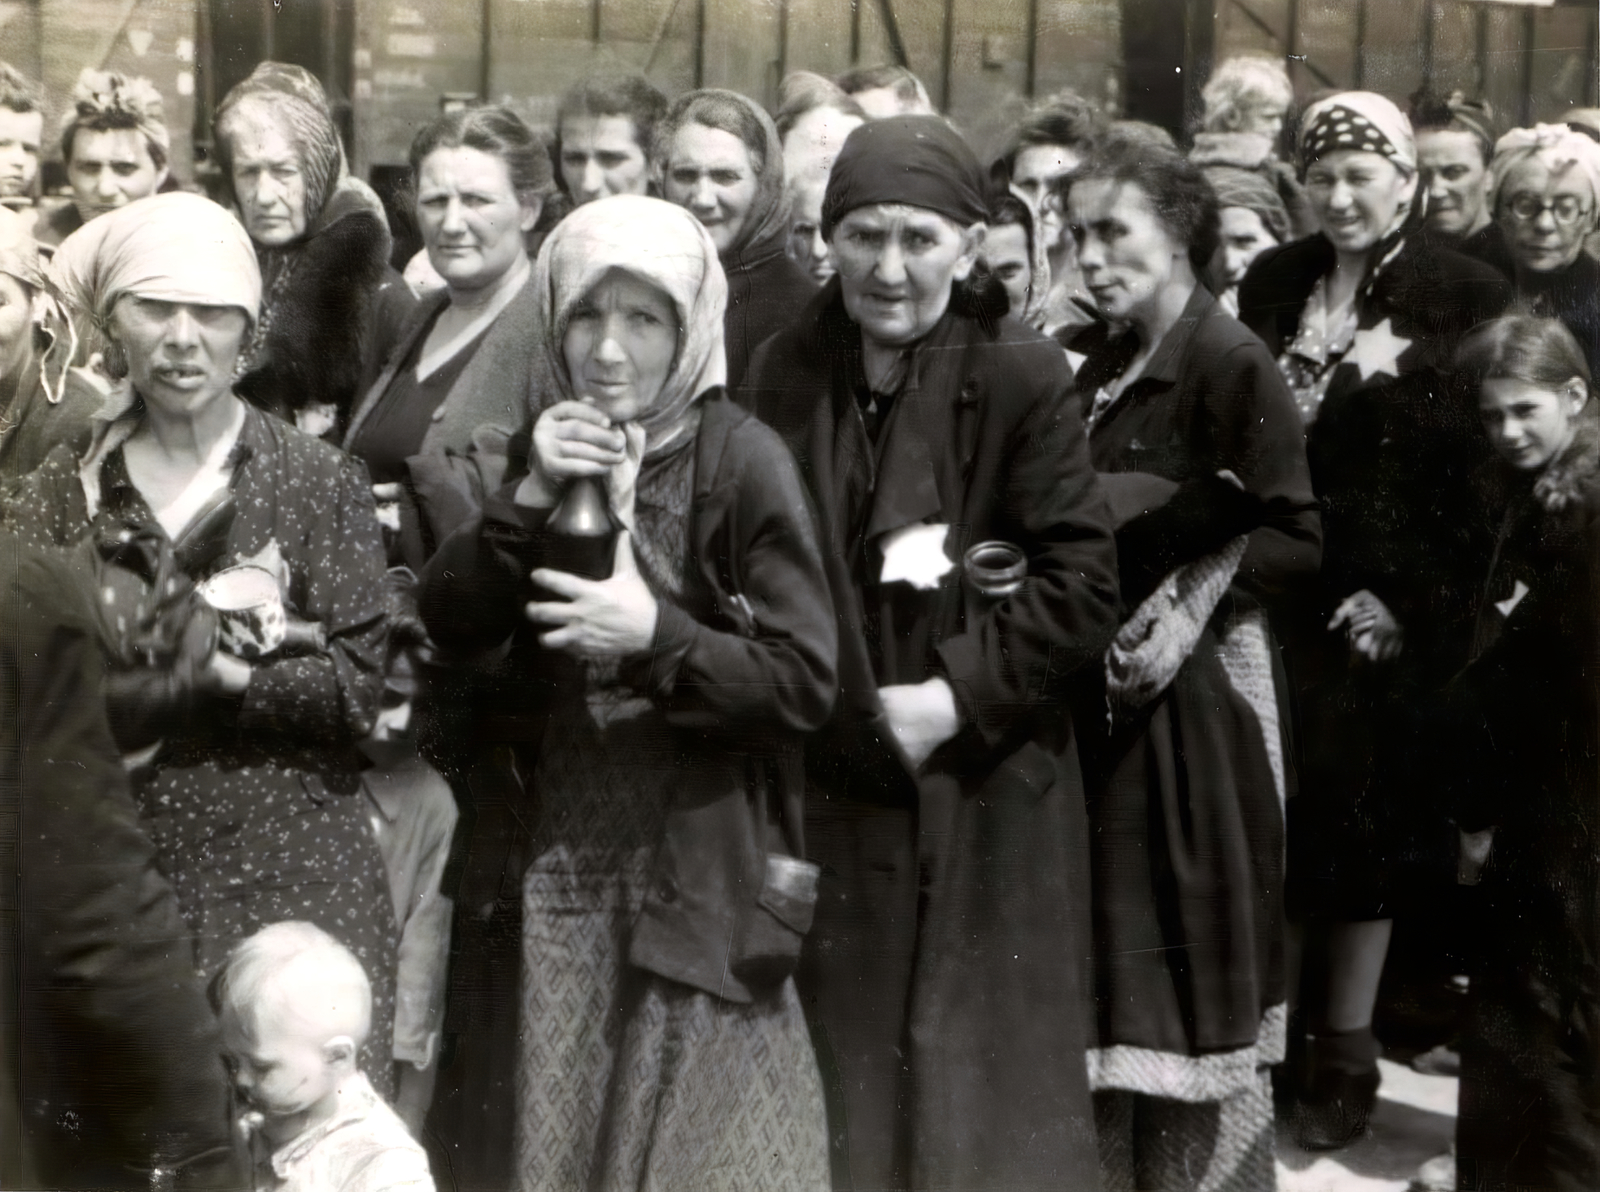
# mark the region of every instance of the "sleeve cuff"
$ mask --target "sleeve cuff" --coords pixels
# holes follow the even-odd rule
[[[665,600],[658,600],[656,629],[647,661],[643,686],[659,699],[672,696],[682,664],[694,642],[698,632],[698,624],[684,610]]]

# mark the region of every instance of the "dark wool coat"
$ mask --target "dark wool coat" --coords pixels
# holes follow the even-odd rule
[[[1259,341],[1198,285],[1179,322],[1169,331],[1141,375],[1100,415],[1090,434],[1090,457],[1108,485],[1153,474],[1179,485],[1162,509],[1130,520],[1117,537],[1126,617],[1164,576],[1256,525],[1233,585],[1166,693],[1108,737],[1104,713],[1079,721],[1091,738],[1091,816],[1101,1046],[1128,1045],[1190,1057],[1253,1045],[1262,1015],[1284,1001],[1281,934],[1283,820],[1263,725],[1223,668],[1219,638],[1233,616],[1276,606],[1316,578],[1321,534],[1299,418],[1274,362]],[[1073,348],[1087,355],[1076,376],[1083,397],[1122,374],[1134,348],[1133,337],[1111,338],[1099,324],[1075,337]],[[1238,502],[1214,478],[1220,469],[1231,470],[1245,485]],[[1131,1082],[1110,1074],[1117,1088]]]
[[[0,1011],[0,1184],[7,1188],[103,1188],[144,1184],[155,1165],[193,1159],[184,1187],[239,1187],[243,1174],[233,1170],[228,1115],[232,1096],[220,1062],[220,1041],[175,896],[137,812],[127,776],[103,713],[101,647],[85,598],[92,585],[87,573],[24,550],[9,536],[0,540],[0,726],[6,745],[0,752]]]
[[[237,384],[236,391],[257,406],[292,421],[296,410],[309,405],[333,405],[342,426],[357,396],[372,325],[371,312],[381,286],[405,287],[387,263],[393,240],[382,214],[366,206],[356,194],[338,190],[327,206],[317,231],[291,250],[296,256],[290,281],[272,306],[264,353]],[[336,210],[341,202],[352,205],[349,211]],[[269,292],[263,302],[273,302]]]
[[[399,561],[419,570],[433,549],[479,509],[486,495],[501,483],[505,466],[505,439],[528,419],[544,375],[538,353],[537,304],[532,272],[527,281],[475,344],[466,348],[472,355],[432,416],[419,450],[406,461],[410,481],[399,548]],[[396,400],[395,379],[402,368],[413,367],[422,342],[449,301],[448,291],[440,291],[406,311],[400,324],[387,328],[381,338],[388,348],[384,356],[370,358],[359,389],[361,394],[344,434],[343,447],[351,451],[364,424],[387,403]]]
[[[775,333],[792,324],[816,293],[816,287],[802,269],[786,255],[783,237],[751,246],[748,255],[740,254],[723,262],[728,284],[728,299],[724,322],[729,392],[736,391],[754,351]]]
[[[1472,661],[1451,686],[1452,730],[1441,739],[1439,774],[1449,777],[1459,823],[1469,831],[1495,826],[1493,847],[1480,884],[1479,967],[1471,976],[1471,1023],[1463,1038],[1458,1154],[1463,1187],[1540,1187],[1575,1192],[1600,1186],[1600,421],[1592,400],[1576,441],[1539,478],[1494,466],[1488,509],[1494,555],[1480,594]]]
[[[23,372],[11,402],[0,415],[0,466],[0,489],[5,487],[38,467],[55,447],[61,444],[76,446],[85,444],[92,427],[92,417],[104,406],[106,396],[95,379],[84,369],[68,369],[59,401],[47,393],[41,381],[39,364],[36,360]]]
[[[1300,795],[1291,806],[1290,890],[1309,912],[1356,919],[1389,915],[1403,844],[1430,814],[1414,791],[1430,789],[1417,767],[1416,709],[1464,657],[1473,541],[1463,511],[1469,504],[1470,478],[1489,450],[1471,396],[1450,375],[1456,343],[1469,328],[1504,311],[1511,294],[1505,278],[1486,266],[1411,235],[1357,297],[1358,339],[1336,368],[1306,438],[1312,485],[1321,506],[1324,547],[1318,589],[1279,622],[1304,732]],[[1277,357],[1293,342],[1307,298],[1336,261],[1332,244],[1320,235],[1267,251],[1255,261],[1240,288],[1240,317]],[[1365,588],[1391,609],[1406,634],[1399,662],[1374,667],[1352,659],[1342,631],[1325,629],[1338,603]],[[1403,828],[1393,818],[1402,811],[1422,818]]]
[[[1559,318],[1573,332],[1584,352],[1592,373],[1600,376],[1600,262],[1586,252],[1581,252],[1570,266],[1553,273],[1523,275],[1516,294],[1518,306],[1533,314]],[[1519,281],[1514,259],[1501,226],[1493,223],[1460,243],[1458,251],[1493,267],[1515,284]]]
[[[1010,318],[984,323],[951,310],[920,344],[875,448],[859,413],[860,332],[846,314],[836,279],[753,359],[740,400],[781,430],[795,451],[816,507],[840,631],[840,702],[832,723],[809,747],[808,848],[824,871],[822,895],[800,982],[828,1092],[836,1188],[1096,1188],[1099,1168],[1083,1055],[1089,1038],[1086,826],[1077,747],[1062,702],[1072,681],[1098,662],[1116,620],[1116,564],[1106,505],[1089,462],[1069,370],[1059,347]],[[946,678],[964,725],[912,779],[892,754],[878,687]],[[942,522],[950,570],[932,591],[878,581],[886,532]],[[965,605],[958,561],[968,546],[997,538],[1026,551],[1031,571],[1021,590],[997,605]]]
[[[809,511],[790,455],[770,430],[715,393],[707,398],[697,438],[684,605],[661,602],[655,645],[636,679],[652,691],[671,729],[685,779],[683,805],[670,814],[658,862],[664,884],[647,900],[631,944],[635,964],[740,1001],[751,997],[744,984],[725,974],[733,925],[761,887],[741,870],[755,842],[748,837],[752,774],[771,777],[785,835],[775,851],[801,855],[803,778],[797,736],[826,720],[835,692],[836,630]],[[465,923],[452,976],[449,1029],[459,1034],[456,1071],[445,1070],[447,1134],[463,1139],[460,1161],[476,1177],[505,1180],[512,1146],[513,1076],[522,876],[538,845],[538,795],[516,776],[532,774],[551,700],[572,697],[582,679],[566,656],[543,651],[521,611],[535,544],[528,533],[545,515],[514,506],[511,497],[525,467],[512,466],[516,479],[489,498],[482,513],[447,539],[423,574],[423,618],[440,648],[467,656],[512,641],[506,662],[471,685],[449,675],[460,720],[456,749],[484,760],[468,773],[467,854],[458,902],[468,910],[499,904],[492,919]]]

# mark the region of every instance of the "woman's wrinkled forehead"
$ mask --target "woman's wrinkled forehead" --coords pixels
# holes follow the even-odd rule
[[[1503,173],[1499,193],[1509,196],[1523,190],[1569,194],[1593,200],[1596,196],[1593,182],[1588,172],[1575,159],[1550,150],[1538,150],[1510,164]]]
[[[928,208],[900,202],[868,203],[854,208],[841,217],[834,230],[835,236],[848,225],[884,227],[895,224],[906,224],[914,227],[932,222],[956,235],[962,234],[967,230],[948,216]]]
[[[572,312],[586,305],[594,304],[603,289],[620,285],[631,288],[636,298],[658,302],[671,315],[680,337],[690,315],[683,299],[675,294],[661,280],[642,270],[621,265],[613,265],[597,277],[571,304],[565,316],[564,324],[570,322]]]

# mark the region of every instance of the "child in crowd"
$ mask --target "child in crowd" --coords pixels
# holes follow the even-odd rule
[[[371,996],[368,978],[353,954],[326,933],[309,923],[285,922],[268,926],[240,943],[230,954],[213,987],[226,1057],[244,1110],[239,1123],[250,1150],[253,1189],[263,1192],[378,1192],[391,1189],[433,1190],[426,1154],[357,1068],[356,1055],[370,1028]]]

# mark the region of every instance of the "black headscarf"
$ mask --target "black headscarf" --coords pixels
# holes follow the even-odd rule
[[[920,207],[945,216],[963,227],[986,222],[988,213],[986,175],[963,137],[942,118],[928,115],[906,115],[871,121],[851,131],[832,166],[822,208],[822,232],[826,239],[846,213],[860,206],[882,203],[900,203]]]

